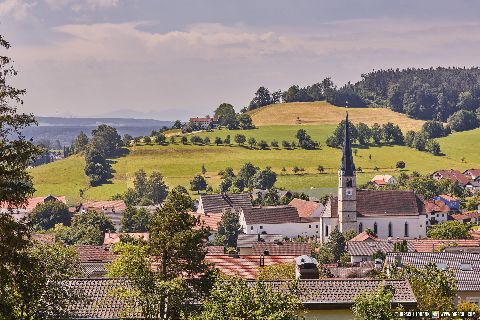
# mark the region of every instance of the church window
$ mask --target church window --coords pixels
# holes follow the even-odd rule
[[[352,180],[351,179],[347,179],[346,184],[347,187],[351,188],[353,185],[352,184]]]
[[[393,237],[392,223],[390,222],[389,221],[388,228],[388,237]]]
[[[363,225],[360,221],[359,225],[358,229],[359,227],[359,233],[362,233],[363,231]]]
[[[374,222],[374,230],[373,231],[375,235],[378,235],[378,227],[376,222]]]
[[[409,233],[408,222],[405,222],[404,229],[404,235],[405,237],[409,237]]]
[[[329,233],[329,229],[327,224],[325,227],[325,236],[328,237]]]

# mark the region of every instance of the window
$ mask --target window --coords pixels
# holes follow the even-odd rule
[[[309,225],[309,228],[311,228],[311,225]]]
[[[388,228],[388,237],[393,237],[392,223],[390,222],[389,221]]]
[[[362,233],[363,231],[363,225],[360,221],[359,225],[358,230],[359,228],[359,233]]]
[[[409,223],[405,222],[404,229],[404,235],[405,237],[409,237],[409,231],[408,224]]]
[[[319,227],[319,225],[316,225],[317,230]]]
[[[347,179],[346,184],[347,187],[350,188],[353,186],[352,181],[351,179]]]
[[[253,230],[254,228],[255,227],[251,226],[250,229]]]
[[[375,235],[378,235],[378,227],[376,222],[374,222],[374,230],[373,231]]]
[[[328,237],[329,233],[329,229],[327,224],[325,227],[325,236]]]
[[[260,225],[260,229],[263,229],[263,226]]]

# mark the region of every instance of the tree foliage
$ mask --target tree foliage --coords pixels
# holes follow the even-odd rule
[[[57,225],[55,229],[56,237],[62,242],[69,245],[77,244],[96,245],[101,245],[104,240],[104,234],[108,232],[115,232],[115,228],[112,222],[104,213],[100,213],[93,211],[86,211],[88,212],[75,215],[73,219],[70,227],[62,227]]]
[[[394,293],[394,289],[388,286],[380,286],[376,291],[370,292],[361,292],[355,297],[355,301],[352,310],[354,315],[354,319],[359,320],[389,320],[395,318],[391,303]]]
[[[448,221],[443,223],[434,225],[427,231],[427,237],[434,239],[471,239],[470,231],[472,226],[469,224],[464,224],[458,221]]]
[[[144,208],[137,209],[136,207],[128,206],[122,215],[120,231],[129,233],[146,232],[148,231],[148,226],[150,218],[150,213]]]
[[[32,223],[35,230],[48,230],[52,228],[57,224],[62,224],[66,226],[70,225],[72,218],[67,206],[67,205],[62,202],[54,200],[56,201],[49,201],[42,203],[38,204],[33,210],[31,214]]]

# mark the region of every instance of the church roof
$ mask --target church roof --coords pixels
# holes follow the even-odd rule
[[[357,212],[357,216],[361,217],[376,216],[417,216],[421,214],[425,214],[425,211],[422,199],[412,191],[394,190],[357,190],[357,197],[356,206]],[[338,217],[338,197],[331,197],[331,217]]]
[[[342,159],[340,169],[341,172],[346,176],[353,176],[355,172],[355,166],[353,160],[352,150],[351,145],[349,125],[348,116],[348,111],[346,115],[345,125],[344,144],[343,142]]]

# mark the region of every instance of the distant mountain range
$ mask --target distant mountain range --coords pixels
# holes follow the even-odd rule
[[[143,136],[151,133],[151,131],[159,129],[164,126],[170,127],[174,123],[171,121],[165,121],[150,119],[118,118],[84,118],[48,117],[38,116],[36,118],[39,124],[38,126],[34,126],[27,128],[23,131],[24,135],[28,138],[32,138],[35,140],[47,139],[53,142],[58,139],[62,146],[70,145],[73,139],[82,131],[89,136],[94,128],[101,124],[106,124],[110,126],[115,127],[120,135],[129,134],[133,136]]]

